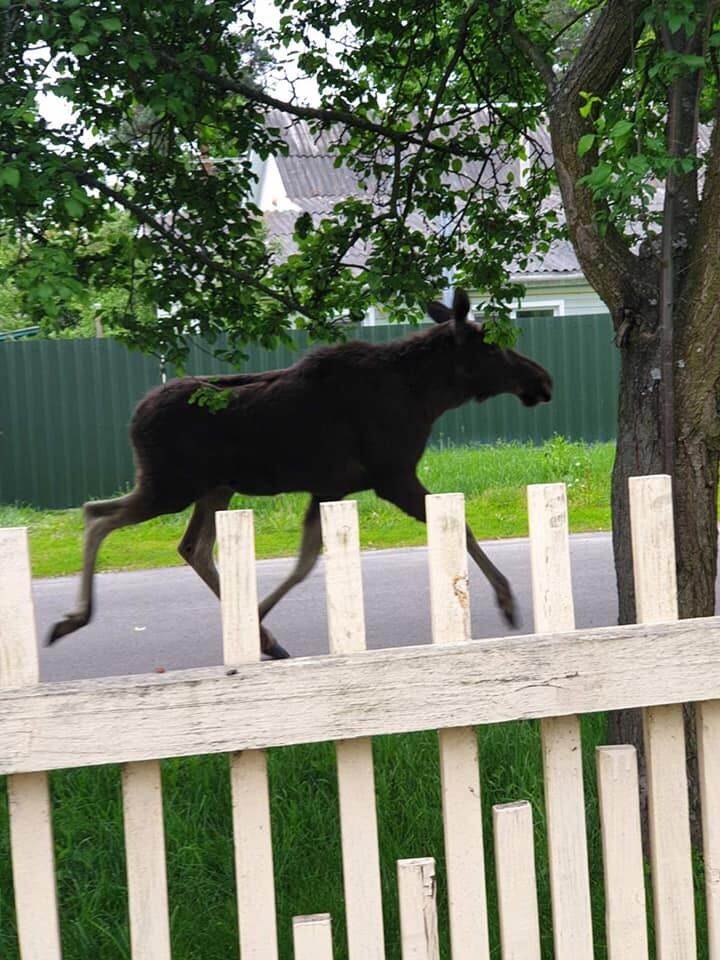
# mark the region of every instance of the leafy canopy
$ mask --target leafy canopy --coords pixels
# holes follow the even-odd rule
[[[359,319],[371,304],[384,303],[401,319],[439,293],[450,271],[458,282],[487,291],[500,338],[507,337],[507,303],[519,292],[508,276],[511,265],[522,268],[558,234],[545,123],[547,86],[521,39],[541,50],[557,72],[570,68],[583,39],[606,4],[588,1],[542,3],[535,0],[412,0],[289,0],[281,5],[277,29],[258,24],[251,0],[122,0],[0,0],[1,52],[4,82],[0,89],[0,224],[17,253],[8,269],[26,309],[58,327],[72,304],[100,288],[126,291],[107,307],[107,320],[127,342],[181,359],[185,332],[195,330],[213,342],[223,330],[238,347],[251,340],[269,346],[296,322],[318,337],[338,336],[338,317]],[[663,88],[672,69],[699,70],[700,61],[674,62],[658,42],[657,5],[646,4],[642,39],[624,82],[605,98],[585,91],[586,131],[578,146],[593,162],[586,179],[601,218],[622,232],[649,212],[649,185],[669,163],[662,136]],[[268,111],[280,108],[331,135],[336,163],[346,165],[359,180],[358,195],[342,199],[321,222],[301,215],[294,231],[298,251],[283,259],[269,240],[256,202],[258,160],[286,150],[280,132],[267,124]],[[319,94],[312,105],[273,92],[270,58],[314,79]],[[671,29],[686,29],[702,4],[676,0],[663,10]],[[48,94],[63,98],[74,112],[62,125],[50,125],[40,108]],[[358,243],[369,251],[363,270],[351,269],[348,256]],[[708,102],[715,97],[714,73],[708,70]],[[714,34],[705,65],[717,50]],[[696,170],[702,158],[683,159]],[[214,159],[210,175],[202,156]]]

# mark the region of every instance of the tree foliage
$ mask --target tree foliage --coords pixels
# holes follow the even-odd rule
[[[90,282],[126,288],[126,301],[113,309],[112,325],[130,341],[146,349],[182,350],[179,333],[192,323],[211,339],[224,328],[235,341],[271,342],[296,321],[316,336],[332,336],[339,316],[361,317],[370,304],[384,302],[399,313],[435,294],[450,269],[466,284],[487,289],[500,309],[514,291],[506,269],[549,241],[555,226],[542,210],[553,179],[536,136],[541,120],[541,90],[535,70],[510,50],[503,20],[493,4],[355,2],[286,4],[276,32],[256,25],[248,2],[157,2],[1,1],[0,55],[6,80],[0,91],[0,212],[3,228],[21,250],[12,277],[29,311],[58,326]],[[266,122],[267,109],[280,105],[317,128],[330,125],[335,134],[337,163],[351,167],[365,191],[341,202],[323,223],[298,224],[298,254],[281,263],[267,239],[254,198],[257,168],[252,159],[285,149],[281,137]],[[280,103],[258,83],[258,50],[299,50],[299,68],[313,77],[321,92],[319,107],[307,108],[294,98]],[[60,125],[49,124],[39,107],[50,94],[70,104],[73,117]],[[131,226],[106,257],[97,254],[97,234],[108,237],[121,211]],[[361,274],[347,267],[348,251],[359,242],[369,243],[370,256]],[[526,4],[532,29],[541,30],[541,5]],[[512,178],[520,159],[530,172],[525,183]],[[215,159],[211,177],[200,161],[201,149]],[[133,307],[148,304],[152,323]]]

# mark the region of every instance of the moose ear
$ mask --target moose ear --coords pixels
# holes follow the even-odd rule
[[[468,316],[470,312],[470,301],[467,292],[461,288],[456,288],[454,295],[452,312],[453,316],[453,325],[456,342],[464,345],[473,327],[468,321]]]
[[[453,301],[453,306],[452,313],[457,324],[464,323],[467,319],[470,312],[470,301],[467,292],[462,288],[457,287],[455,291]]]
[[[443,323],[447,322],[453,318],[453,311],[444,304],[437,301],[433,301],[428,305],[427,310],[428,315],[437,323]]]

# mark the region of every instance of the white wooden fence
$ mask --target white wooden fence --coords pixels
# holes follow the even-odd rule
[[[648,769],[652,888],[658,960],[695,960],[697,952],[681,703],[697,702],[710,960],[720,957],[720,699],[720,618],[678,622],[669,478],[631,480],[632,526],[639,625],[575,631],[571,591],[565,491],[561,484],[529,487],[532,570],[536,636],[471,642],[462,497],[454,494],[427,498],[433,645],[366,652],[356,510],[352,501],[323,504],[330,656],[260,664],[252,516],[244,511],[218,514],[225,667],[40,685],[25,531],[0,530],[0,772],[7,775],[18,937],[23,960],[60,959],[51,811],[46,770],[110,763],[122,763],[131,947],[134,960],[170,960],[170,940],[159,758],[222,752],[230,754],[240,947],[243,960],[275,960],[278,956],[265,747],[336,740],[349,960],[382,960],[385,956],[371,739],[372,735],[438,729],[452,960],[489,960],[483,844],[493,842],[502,960],[531,960],[541,957],[531,807],[524,799],[493,808],[493,838],[483,837],[476,725],[522,718],[540,718],[542,736],[555,960],[589,960],[594,956],[578,713],[643,706]],[[635,751],[627,745],[596,750],[605,882],[607,953],[610,960],[642,960],[649,957]],[[436,960],[439,956],[433,859],[401,860],[397,866],[403,960]],[[330,916],[295,917],[293,933],[295,960],[331,960]]]

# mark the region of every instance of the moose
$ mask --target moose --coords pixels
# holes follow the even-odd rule
[[[51,628],[49,644],[87,624],[92,616],[94,567],[100,545],[109,532],[194,505],[193,513],[177,550],[218,597],[219,575],[213,559],[216,511],[226,509],[233,494],[266,495],[296,491],[309,493],[299,553],[291,574],[259,604],[262,652],[275,659],[289,656],[261,621],[286,593],[308,576],[321,551],[320,503],[368,489],[424,523],[426,490],[415,473],[435,421],[442,413],[473,399],[481,402],[500,393],[515,394],[526,407],[550,401],[553,381],[545,368],[517,352],[487,342],[482,326],[469,318],[470,302],[466,291],[457,288],[452,309],[437,301],[430,304],[427,312],[437,325],[404,339],[380,344],[354,341],[318,348],[284,369],[211,378],[214,385],[228,392],[226,407],[214,411],[189,401],[205,378],[188,377],[171,380],[148,393],[138,404],[129,426],[136,464],[135,488],[123,497],[85,503],[84,557],[77,606]],[[468,552],[493,587],[499,608],[511,626],[516,624],[515,602],[508,581],[484,553],[468,526],[466,532]]]

